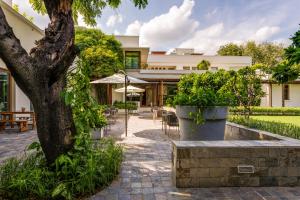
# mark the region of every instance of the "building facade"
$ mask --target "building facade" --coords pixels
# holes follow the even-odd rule
[[[176,95],[176,85],[180,79],[181,76],[185,74],[196,73],[202,73],[206,70],[197,70],[197,64],[203,60],[206,60],[210,62],[209,70],[213,71],[218,69],[233,70],[237,70],[243,67],[251,65],[252,61],[251,57],[245,56],[206,56],[195,52],[194,49],[189,49],[177,48],[169,53],[162,51],[150,51],[150,47],[140,47],[139,42],[139,36],[116,36],[116,39],[119,40],[122,44],[124,52],[125,64],[126,71],[129,76],[132,76],[149,82],[149,84],[141,85],[137,86],[144,88],[145,92],[135,99],[142,106],[148,107],[149,106],[161,106],[165,104],[167,98]],[[124,94],[116,93],[114,89],[121,86],[115,86],[112,90],[112,102],[124,100]]]
[[[29,99],[22,91],[15,82],[7,69],[7,68],[3,61],[0,58],[0,109],[6,111],[20,111],[23,107],[27,110],[33,110]],[[35,45],[35,41],[40,39],[44,36],[43,31],[16,11],[12,9],[11,5],[12,1],[10,0],[0,1],[0,5],[4,12],[7,20],[14,32],[17,37],[20,41],[25,50],[28,51]]]

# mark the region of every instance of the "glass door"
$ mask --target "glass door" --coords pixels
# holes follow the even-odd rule
[[[9,72],[0,69],[0,111],[9,111],[9,78]]]

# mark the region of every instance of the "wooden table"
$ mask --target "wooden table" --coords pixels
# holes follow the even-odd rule
[[[20,130],[21,132],[26,130],[28,119],[29,118],[33,119],[32,120],[32,128],[34,129],[36,121],[35,120],[35,113],[30,111],[23,111],[25,112],[19,111],[16,111],[12,112],[0,112],[1,118],[1,122],[4,123],[9,123],[12,129],[13,127],[14,129],[14,123],[16,123],[20,126]],[[30,117],[21,116],[19,117],[15,117],[14,119],[14,115],[30,115]],[[16,118],[19,118],[19,120],[16,120]]]

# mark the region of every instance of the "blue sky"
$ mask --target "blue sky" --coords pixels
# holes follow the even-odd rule
[[[300,13],[298,10],[300,6],[300,0],[199,0],[149,0],[149,4],[146,9],[140,10],[134,7],[130,0],[124,0],[122,4],[118,9],[114,10],[108,8],[104,10],[102,16],[97,19],[98,25],[96,26],[106,33],[136,35],[140,35],[140,44],[143,46],[150,46],[152,50],[169,50],[176,47],[180,47],[195,48],[198,52],[202,52],[206,54],[214,54],[220,45],[230,42],[234,42],[239,44],[251,40],[262,42],[267,41],[288,44],[289,42],[288,38],[299,28],[300,18]],[[20,10],[25,12],[34,17],[35,23],[43,29],[48,23],[47,17],[43,17],[36,14],[30,7],[28,1],[19,0],[12,1],[20,6]],[[81,20],[80,25],[85,25]]]

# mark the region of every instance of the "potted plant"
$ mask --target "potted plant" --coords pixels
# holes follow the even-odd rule
[[[179,120],[180,134],[180,140],[223,140],[224,136],[228,106],[235,104],[236,98],[228,87],[227,83],[231,76],[230,74],[235,72],[227,72],[223,70],[220,70],[214,73],[208,72],[201,74],[191,74],[183,76],[178,84],[178,92],[173,101],[173,105],[176,105],[176,114]]]

